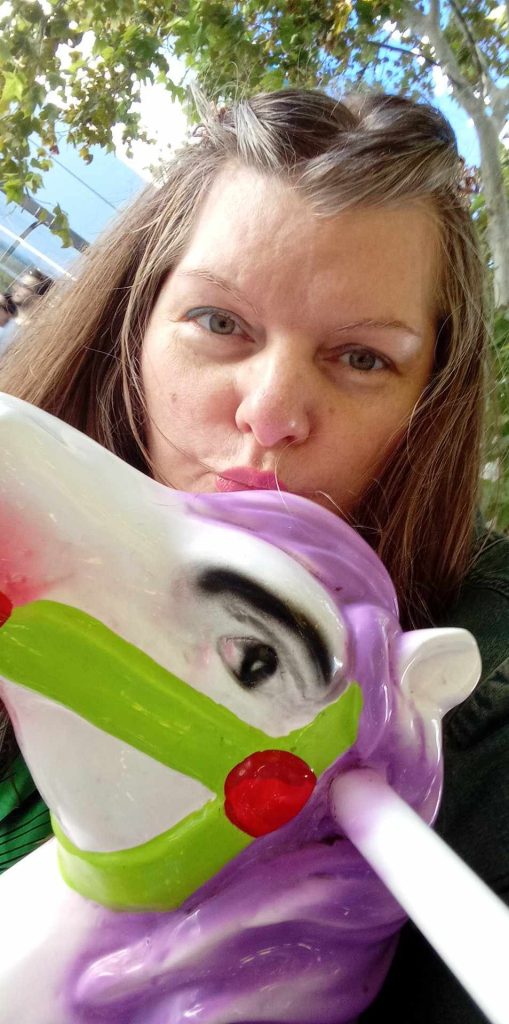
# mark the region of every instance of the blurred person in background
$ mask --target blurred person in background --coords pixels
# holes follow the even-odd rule
[[[10,293],[0,293],[0,355],[5,350],[15,334],[16,328],[16,319],[18,308]]]
[[[23,323],[33,311],[38,298],[46,294],[54,283],[53,279],[45,274],[37,268],[32,268],[22,273],[19,278],[14,281],[11,287],[10,294],[17,307],[17,317],[18,323]]]

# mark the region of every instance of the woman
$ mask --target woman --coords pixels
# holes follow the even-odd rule
[[[192,143],[175,158],[160,189],[148,189],[105,238],[86,255],[79,281],[51,296],[6,363],[0,386],[70,422],[136,466],[171,486],[188,491],[232,490],[242,487],[285,487],[335,510],[359,528],[385,562],[399,593],[402,625],[463,624],[475,634],[484,658],[484,678],[473,698],[453,715],[446,732],[446,784],[442,830],[445,837],[494,888],[507,881],[509,814],[504,796],[504,766],[509,752],[507,688],[501,667],[509,655],[509,558],[507,542],[475,532],[484,401],[485,324],[482,269],[461,188],[459,160],[451,128],[436,111],[392,96],[353,97],[340,104],[321,94],[289,90],[259,97],[207,116]],[[394,1020],[475,1023],[481,1016],[410,927],[390,979],[368,1019],[391,1013]]]

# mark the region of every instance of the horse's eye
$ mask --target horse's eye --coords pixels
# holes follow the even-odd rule
[[[262,683],[274,675],[278,667],[278,657],[274,648],[254,638],[246,637],[222,637],[218,642],[218,652],[226,666],[240,684],[247,689],[251,689]]]

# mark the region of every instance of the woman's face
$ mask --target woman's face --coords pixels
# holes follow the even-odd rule
[[[142,352],[142,377],[148,412],[148,443],[157,478],[183,491],[196,492],[279,486],[349,512],[401,437],[432,369],[435,334],[434,296],[438,255],[434,226],[425,211],[411,205],[394,210],[352,210],[321,220],[290,186],[246,168],[226,169],[215,183],[200,212],[185,255],[163,285],[149,321]]]

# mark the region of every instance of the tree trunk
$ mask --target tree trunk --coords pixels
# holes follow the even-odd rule
[[[453,97],[472,120],[478,134],[481,156],[481,175],[487,215],[487,238],[493,261],[495,302],[497,306],[509,307],[509,200],[505,191],[497,126],[501,124],[500,111],[498,117],[488,114],[483,98],[483,87],[480,83],[480,95],[463,75],[441,27],[441,0],[430,0],[430,8],[426,14],[410,5],[408,23],[417,36],[427,34],[435,51],[438,62],[449,79]]]
[[[500,154],[500,144],[495,126],[489,116],[473,118],[479,140],[481,155],[481,171],[487,216],[487,235],[494,266],[494,280],[495,300],[496,306],[509,307],[509,202],[505,189]]]

